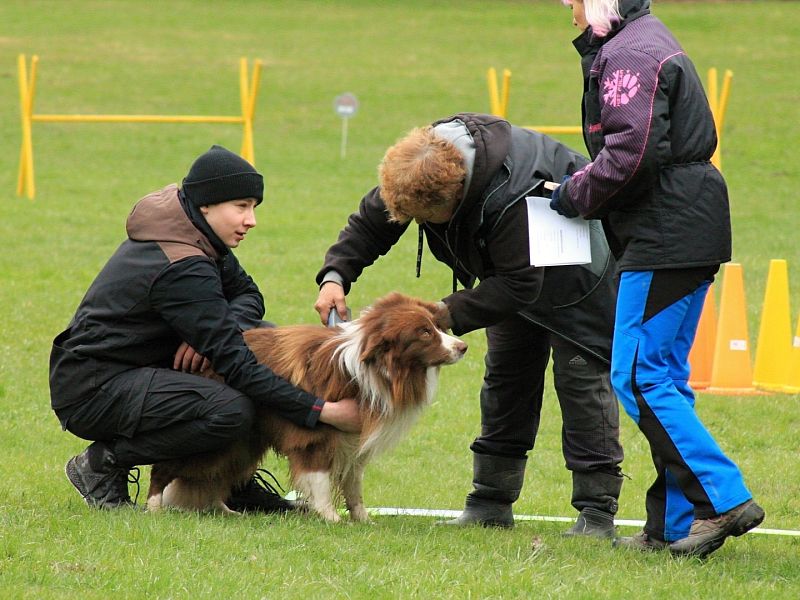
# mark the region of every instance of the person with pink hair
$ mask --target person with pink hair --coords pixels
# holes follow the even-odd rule
[[[624,409],[649,441],[657,476],[646,497],[647,520],[640,534],[616,539],[615,545],[643,550],[668,549],[672,554],[704,557],[721,547],[728,537],[742,535],[762,522],[765,512],[753,499],[736,464],[724,454],[695,412],[695,397],[689,385],[688,357],[709,285],[722,264],[731,259],[731,230],[727,188],[721,173],[709,162],[717,143],[715,123],[695,67],[673,35],[650,11],[650,0],[561,0],[572,8],[573,24],[582,31],[573,43],[581,57],[584,81],[582,108],[584,138],[592,161],[565,179],[552,195],[551,208],[565,216],[601,220],[620,272],[611,363],[612,385]]]

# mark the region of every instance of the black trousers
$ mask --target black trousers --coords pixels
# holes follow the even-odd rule
[[[224,447],[236,438],[249,433],[255,414],[254,404],[248,397],[222,383],[194,375],[168,369],[150,368],[139,368],[121,374],[109,380],[91,400],[69,415],[58,415],[67,430],[83,439],[106,442],[115,454],[120,465],[127,466],[142,465],[216,450]]]
[[[480,396],[481,408],[481,433],[470,446],[475,453],[523,458],[533,449],[539,427],[546,368],[552,348],[554,381],[562,416],[562,449],[567,469],[576,472],[598,471],[616,475],[624,453],[619,442],[619,408],[610,383],[609,365],[585,351],[517,315],[486,329],[488,349],[485,359],[486,370]]]

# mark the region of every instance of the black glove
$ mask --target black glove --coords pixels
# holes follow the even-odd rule
[[[563,202],[560,197],[560,191],[564,185],[572,176],[566,175],[563,178],[560,186],[553,190],[549,207],[561,215],[568,218],[574,218],[579,216],[579,212],[568,202]]]

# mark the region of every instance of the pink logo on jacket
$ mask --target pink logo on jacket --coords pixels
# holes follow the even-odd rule
[[[636,95],[641,86],[638,80],[639,73],[633,74],[628,70],[617,70],[608,78],[604,82],[604,93],[603,97],[605,104],[614,107],[625,105]]]

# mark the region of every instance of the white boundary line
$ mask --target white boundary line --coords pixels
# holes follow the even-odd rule
[[[456,518],[461,514],[461,510],[435,509],[405,508],[381,507],[367,508],[369,515],[382,516],[414,516],[448,518]],[[539,521],[573,523],[576,519],[569,517],[526,515],[514,515],[515,521]],[[754,528],[748,533],[756,533],[770,535],[793,536],[800,536],[800,531],[796,530],[769,529],[763,528]],[[615,519],[615,524],[621,526],[629,526],[642,527],[646,521],[641,520]]]

